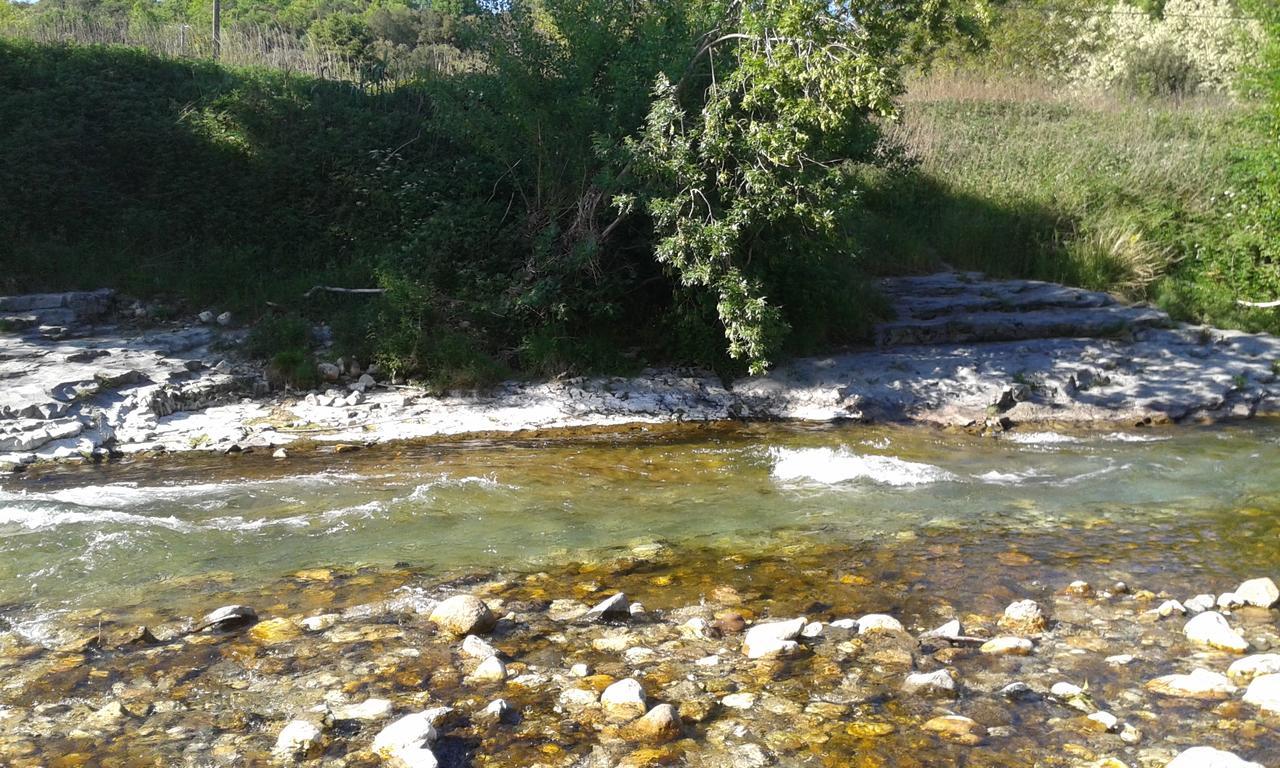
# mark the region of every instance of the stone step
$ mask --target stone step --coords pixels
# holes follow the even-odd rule
[[[876,342],[880,347],[1009,341],[1060,338],[1091,338],[1112,337],[1130,330],[1168,326],[1171,320],[1164,312],[1150,308],[1116,305],[1084,309],[1041,309],[1022,312],[980,312],[951,314],[924,320],[895,321],[877,325]]]
[[[111,307],[116,293],[110,289],[102,289],[95,291],[13,295],[0,297],[0,314],[35,318],[35,324],[52,326],[72,324],[79,320],[90,320],[105,314]]]

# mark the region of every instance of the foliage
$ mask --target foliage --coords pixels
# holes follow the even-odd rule
[[[1106,90],[1113,89],[1144,95],[1183,95],[1201,91],[1230,92],[1262,41],[1262,26],[1255,20],[1240,20],[1239,10],[1233,0],[1167,0],[1156,15],[1123,1],[1085,19],[1067,52],[1069,76],[1079,85]]]

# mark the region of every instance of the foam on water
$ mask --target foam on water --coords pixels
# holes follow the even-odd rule
[[[823,447],[798,449],[774,448],[769,452],[774,460],[772,474],[775,479],[785,481],[806,481],[831,485],[860,480],[897,487],[913,486],[956,480],[956,476],[937,466],[886,456],[856,454],[843,447],[836,449]]]
[[[19,491],[15,492],[0,490],[0,505],[30,501],[46,502],[98,509],[124,509],[162,502],[170,502],[206,497],[221,497],[229,493],[280,486],[306,486],[323,487],[369,479],[368,475],[326,472],[312,475],[269,480],[243,481],[231,483],[196,483],[192,484],[143,486],[130,482],[101,485],[89,485],[44,492]]]

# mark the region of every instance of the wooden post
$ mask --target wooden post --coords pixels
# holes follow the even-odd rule
[[[221,51],[221,0],[212,0],[212,57],[215,61],[219,58]]]

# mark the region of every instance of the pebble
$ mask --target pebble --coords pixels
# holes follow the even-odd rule
[[[661,743],[674,740],[680,737],[682,730],[681,720],[675,707],[670,704],[663,703],[655,706],[633,723],[628,726],[627,733],[633,739],[650,743]]]
[[[1227,671],[1227,675],[1235,682],[1241,684],[1247,684],[1255,678],[1262,675],[1280,673],[1280,654],[1254,654],[1237,660],[1231,664]]]
[[[981,744],[986,740],[987,731],[985,727],[970,718],[956,715],[946,715],[933,718],[924,723],[923,730],[934,733],[951,742],[968,746],[976,746]]]
[[[496,648],[483,639],[475,635],[467,635],[462,643],[461,650],[464,655],[474,659],[484,660],[498,655]]]
[[[390,700],[378,698],[370,698],[359,704],[334,707],[332,711],[333,719],[341,721],[375,721],[384,719],[390,716],[393,710],[393,705]]]
[[[1242,653],[1248,650],[1248,643],[1232,628],[1222,614],[1214,611],[1207,611],[1190,619],[1184,627],[1184,634],[1190,641],[1219,649]]]
[[[1262,577],[1248,580],[1242,583],[1235,591],[1236,597],[1245,604],[1263,608],[1270,608],[1280,601],[1280,590],[1271,578]]]
[[[1162,618],[1171,616],[1175,614],[1180,615],[1185,615],[1188,611],[1183,604],[1176,600],[1168,600],[1151,611]]]
[[[1205,746],[1200,746],[1185,750],[1177,755],[1172,761],[1167,764],[1165,768],[1266,768],[1261,764],[1244,760],[1232,753]]]
[[[1033,643],[1030,639],[1007,636],[993,638],[985,643],[979,648],[982,653],[993,655],[1016,655],[1023,656],[1031,654],[1033,650]]]
[[[404,716],[382,729],[374,738],[370,749],[376,754],[387,759],[399,760],[412,768],[433,768],[438,764],[430,748],[435,742],[438,736],[436,726],[448,713],[446,708],[438,708]]]
[[[1025,635],[1037,635],[1043,632],[1047,626],[1047,620],[1041,607],[1034,601],[1029,599],[1014,602],[1007,607],[998,623],[1001,628],[1011,633]]]
[[[1245,703],[1252,704],[1258,707],[1266,713],[1280,714],[1280,673],[1273,673],[1258,676],[1251,681],[1244,696]]]
[[[1095,723],[1107,732],[1115,732],[1119,727],[1119,719],[1111,713],[1106,711],[1098,711],[1087,715],[1087,719]]]
[[[1200,594],[1184,602],[1184,607],[1191,613],[1196,614],[1213,609],[1216,605],[1216,601],[1213,595],[1207,594]]]
[[[630,720],[644,715],[646,711],[646,698],[643,688],[640,683],[631,678],[626,678],[609,685],[600,696],[600,703],[607,717],[616,720]]]
[[[429,620],[438,625],[441,629],[458,636],[487,633],[495,626],[496,619],[483,601],[471,595],[457,595],[440,602],[430,614]]]
[[[896,619],[890,616],[882,614],[870,614],[857,619],[858,634],[867,634],[875,632],[891,632],[904,631],[903,625]]]
[[[742,647],[743,652],[749,659],[755,659],[788,655],[799,650],[799,644],[795,641],[806,624],[806,620],[801,617],[790,620],[758,624],[747,630]]]
[[[483,660],[466,678],[472,682],[487,683],[496,683],[505,682],[508,674],[505,664],[495,655],[491,655]]]
[[[277,758],[288,760],[300,760],[315,756],[322,749],[324,740],[322,730],[315,724],[306,720],[293,720],[286,724],[279,734],[272,751]]]
[[[903,692],[931,696],[937,696],[954,697],[956,693],[956,681],[950,670],[944,669],[929,673],[914,673],[907,675],[902,686]]]

